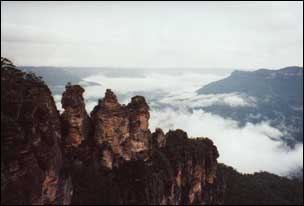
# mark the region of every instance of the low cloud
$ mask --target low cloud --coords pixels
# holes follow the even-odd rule
[[[253,97],[244,95],[245,94],[233,93],[216,94],[196,95],[195,93],[191,93],[186,97],[175,96],[173,97],[165,98],[161,100],[162,103],[181,104],[187,105],[191,107],[206,107],[214,105],[223,105],[233,107],[255,107],[256,101],[257,100]]]
[[[221,75],[216,74],[204,73],[198,70],[183,71],[179,70],[171,70],[170,69],[163,71],[143,71],[141,76],[137,77],[126,77],[112,78],[108,76],[101,73],[96,75],[85,78],[84,80],[91,82],[95,82],[104,85],[109,88],[111,88],[118,93],[125,93],[137,91],[153,91],[158,90],[169,91],[172,95],[176,94],[180,95],[182,94],[186,94],[190,91],[194,91],[204,85],[222,78],[227,76],[227,74]]]
[[[179,128],[187,131],[188,135],[192,137],[208,137],[213,140],[219,151],[220,155],[219,161],[234,167],[240,172],[251,173],[258,171],[267,171],[281,175],[285,175],[292,170],[303,166],[303,144],[299,144],[292,150],[279,140],[283,136],[283,132],[269,125],[269,122],[262,122],[258,124],[247,123],[244,127],[239,127],[236,121],[225,119],[219,116],[208,113],[202,110],[194,110],[192,113],[185,110],[174,110],[167,108],[168,109],[152,111],[151,116],[150,127],[152,131],[157,127],[161,127],[166,131]]]
[[[133,95],[143,95],[149,103],[151,109],[150,128],[152,132],[156,127],[160,127],[166,132],[170,129],[175,129],[179,128],[184,130],[188,133],[189,137],[208,137],[213,140],[219,151],[220,155],[219,161],[234,167],[240,172],[251,173],[263,170],[281,175],[285,175],[297,168],[303,166],[303,144],[296,145],[294,149],[291,149],[280,140],[288,132],[283,126],[279,129],[272,127],[268,121],[264,121],[257,124],[253,124],[248,122],[241,127],[236,121],[218,116],[198,108],[206,107],[212,105],[226,105],[234,108],[241,107],[255,107],[256,100],[252,97],[237,93],[200,95],[196,95],[195,91],[202,86],[210,82],[223,78],[223,76],[219,75],[190,72],[179,73],[176,71],[171,71],[167,73],[152,72],[143,74],[138,77],[118,77],[114,78],[108,75],[99,74],[86,78],[87,81],[100,83],[102,85],[94,86],[85,86],[85,91],[84,95],[86,103],[86,108],[89,114],[97,103],[98,98],[103,98],[106,88],[111,88],[117,95],[120,102],[124,104],[128,103]],[[54,96],[58,106],[60,104],[60,96]]]

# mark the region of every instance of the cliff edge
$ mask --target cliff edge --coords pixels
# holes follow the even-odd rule
[[[217,159],[219,155],[216,147],[209,138],[188,138],[187,133],[181,130],[170,131],[165,134],[160,128],[153,132],[149,131],[149,107],[143,96],[134,96],[128,105],[121,105],[112,91],[107,90],[103,99],[99,101],[89,116],[85,109],[85,102],[83,98],[84,89],[77,85],[67,85],[61,101],[64,110],[61,115],[57,109],[50,91],[43,81],[34,75],[21,72],[7,59],[1,57],[1,204],[223,204],[223,183],[218,171]]]

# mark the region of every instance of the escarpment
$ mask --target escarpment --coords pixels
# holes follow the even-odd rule
[[[6,59],[1,59],[1,204],[155,204],[221,204],[223,199],[223,183],[217,169],[217,159],[219,155],[216,148],[211,140],[206,138],[188,138],[187,133],[181,130],[176,130],[165,133],[159,128],[152,133],[149,129],[149,107],[144,97],[138,96],[133,97],[128,105],[121,105],[112,90],[106,90],[104,98],[99,100],[89,117],[86,111],[83,95],[84,89],[77,85],[67,85],[61,101],[64,110],[61,115],[57,110],[52,96],[47,86],[33,74],[26,74],[19,71]]]
[[[49,89],[41,80],[34,75],[24,73],[16,69],[12,62],[4,58],[1,58],[1,204],[65,204],[70,203],[72,187],[71,180],[63,170],[63,158],[60,146],[62,140],[60,119],[53,98]]]

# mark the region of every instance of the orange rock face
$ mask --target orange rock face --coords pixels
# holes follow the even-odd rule
[[[117,158],[121,157],[125,160],[133,160],[144,157],[148,159],[148,155],[143,153],[147,152],[149,148],[149,144],[150,132],[148,128],[149,112],[149,108],[143,97],[133,97],[131,101],[127,106],[119,104],[115,95],[111,90],[107,90],[105,96],[94,109],[91,115],[94,127],[94,139],[99,144],[109,144],[113,153],[113,158],[117,157]],[[110,162],[110,157],[106,159]],[[108,163],[108,165],[112,165],[112,163]]]

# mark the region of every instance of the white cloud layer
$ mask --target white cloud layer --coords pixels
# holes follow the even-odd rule
[[[235,121],[229,119],[225,119],[219,116],[204,112],[203,110],[196,110],[192,113],[184,110],[174,110],[167,108],[168,109],[152,111],[151,116],[150,127],[153,132],[155,127],[160,127],[167,131],[170,129],[175,129],[180,128],[187,131],[188,135],[194,137],[208,137],[213,140],[219,151],[220,155],[219,161],[231,166],[235,167],[238,171],[246,173],[252,173],[258,171],[267,171],[281,175],[286,175],[291,170],[303,165],[303,144],[297,145],[295,149],[291,150],[278,139],[284,134],[275,128],[270,126],[269,122],[263,122],[256,124],[247,123],[244,127],[240,128]],[[278,141],[274,141],[269,138],[277,140]]]
[[[160,100],[161,103],[168,103],[176,105],[186,105],[193,108],[200,107],[206,107],[214,105],[224,105],[232,107],[255,107],[256,101],[255,97],[248,96],[234,92],[233,93],[215,94],[207,94],[197,95],[194,93],[188,93],[188,95],[181,96],[179,95],[168,97],[166,97]]]
[[[280,141],[280,137],[286,132],[284,129],[279,130],[271,126],[269,122],[261,122],[258,124],[247,123],[244,127],[239,127],[236,121],[206,112],[201,109],[188,110],[191,108],[202,106],[209,106],[215,104],[222,104],[234,107],[255,106],[255,98],[236,93],[216,95],[206,95],[198,96],[194,93],[199,87],[208,83],[222,78],[224,76],[210,74],[187,72],[173,75],[172,72],[166,73],[154,73],[152,72],[137,78],[122,77],[116,78],[108,77],[101,74],[86,78],[86,80],[102,84],[102,86],[86,86],[84,95],[86,100],[87,111],[90,112],[97,103],[96,98],[102,98],[106,88],[110,88],[115,91],[122,103],[128,103],[131,97],[146,92],[145,96],[151,108],[150,128],[152,132],[156,127],[160,127],[166,132],[170,129],[175,129],[179,128],[185,130],[190,137],[208,137],[213,140],[219,151],[220,155],[219,161],[232,166],[242,172],[250,173],[263,170],[281,175],[285,175],[290,171],[298,167],[303,166],[303,144],[298,144],[293,151]],[[165,104],[165,107],[159,107],[160,104]]]

